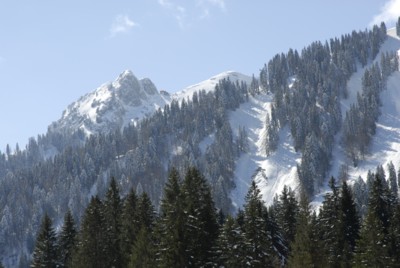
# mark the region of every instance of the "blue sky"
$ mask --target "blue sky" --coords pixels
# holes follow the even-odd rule
[[[23,147],[31,136],[46,132],[47,126],[59,118],[67,105],[104,83],[113,80],[125,69],[131,69],[138,78],[148,77],[161,89],[173,92],[227,70],[235,70],[249,75],[258,73],[259,69],[274,55],[292,48],[299,50],[313,41],[324,40],[356,30],[363,30],[376,21],[386,20],[388,27],[393,26],[394,19],[400,15],[400,1],[371,0],[333,1],[308,0],[304,1],[279,1],[189,0],[129,0],[98,1],[58,0],[0,0],[0,125],[0,148],[4,148],[8,142],[13,148],[17,142]]]

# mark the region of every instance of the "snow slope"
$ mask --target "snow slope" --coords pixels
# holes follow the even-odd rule
[[[234,133],[238,133],[239,127],[245,127],[248,134],[249,148],[248,152],[241,155],[236,164],[235,175],[235,181],[236,187],[231,193],[231,198],[235,207],[241,207],[251,182],[253,178],[261,190],[264,201],[270,205],[276,193],[282,192],[284,185],[291,185],[292,189],[297,188],[297,171],[296,166],[301,157],[301,153],[296,153],[292,144],[291,137],[287,127],[280,131],[280,144],[277,150],[268,157],[264,151],[265,129],[265,122],[266,114],[270,112],[270,108],[272,100],[272,95],[261,94],[255,97],[250,97],[249,102],[243,104],[235,111],[230,114],[230,123]]]
[[[252,78],[249,76],[233,71],[227,71],[214,76],[209,79],[196,84],[192,85],[181,90],[176,93],[172,94],[172,98],[181,101],[179,100],[186,99],[191,99],[193,95],[194,92],[198,92],[199,91],[204,90],[207,92],[213,91],[218,82],[223,79],[228,79],[232,82],[241,81],[243,81],[249,85],[251,82]]]
[[[381,115],[378,120],[377,125],[376,134],[372,142],[370,149],[370,154],[366,158],[366,159],[360,162],[357,167],[349,166],[349,174],[351,179],[355,179],[359,176],[363,177],[365,180],[368,170],[374,171],[377,165],[383,165],[385,169],[387,164],[392,161],[396,168],[400,168],[400,72],[396,72],[388,78],[387,89],[381,93],[382,106],[381,109]],[[400,56],[400,38],[395,35],[395,29],[390,29],[388,32],[388,39],[381,48],[380,53],[387,51],[397,51]],[[355,87],[350,87],[349,90],[355,90],[350,94],[356,95]],[[376,60],[380,60],[380,55],[378,55]],[[362,81],[358,81],[359,86]]]
[[[242,154],[237,161],[235,172],[235,181],[236,187],[232,192],[230,196],[236,207],[242,207],[250,182],[254,179],[261,191],[262,196],[267,205],[271,204],[274,197],[282,192],[284,185],[290,186],[295,191],[299,186],[297,175],[297,166],[301,161],[301,153],[295,153],[289,129],[286,127],[280,131],[280,139],[278,148],[271,156],[266,156],[262,149],[265,136],[265,115],[270,112],[272,96],[268,95],[260,95],[255,97],[251,97],[249,102],[241,105],[239,109],[231,113],[230,122],[234,133],[238,132],[239,126],[245,127],[248,133],[250,147],[249,152]],[[377,131],[370,148],[370,153],[365,160],[359,162],[357,167],[349,166],[349,179],[354,180],[361,176],[366,179],[367,170],[375,170],[377,165],[382,164],[386,169],[386,164],[392,161],[396,168],[400,168],[400,72],[396,72],[388,79],[387,88],[381,95],[383,105],[381,109],[382,114],[379,118],[377,125]],[[347,86],[349,97],[341,102],[342,114],[343,118],[351,104],[356,102],[357,92],[361,91],[361,79],[366,68],[370,67],[372,63],[360,69],[349,79]],[[341,132],[336,136],[331,167],[331,171],[326,177],[335,176],[337,179],[341,166],[349,163],[340,144]],[[380,61],[381,53],[388,51],[396,51],[400,54],[400,40],[395,34],[395,30],[391,28],[388,32],[388,38],[382,46],[375,61]],[[315,209],[321,204],[324,195],[329,188],[325,185],[319,191],[312,203]]]

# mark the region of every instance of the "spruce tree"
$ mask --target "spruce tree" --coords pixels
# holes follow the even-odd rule
[[[246,201],[244,207],[244,224],[246,248],[246,253],[250,260],[249,261],[251,267],[270,267],[273,263],[273,252],[271,239],[266,228],[267,225],[263,214],[264,212],[264,204],[261,199],[260,191],[253,180],[246,196]]]
[[[159,267],[185,267],[186,251],[184,241],[184,215],[181,191],[181,184],[179,175],[176,169],[172,169],[167,182],[164,188],[164,194],[161,203],[161,212],[160,219],[157,225],[158,242],[159,241],[157,252],[157,261]]]
[[[156,263],[155,258],[154,241],[152,237],[152,233],[151,229],[143,225],[142,226],[137,236],[133,249],[129,264],[128,265],[129,268],[155,267]]]
[[[122,266],[121,252],[120,248],[121,242],[120,243],[121,233],[121,212],[122,208],[119,191],[115,178],[113,177],[111,180],[110,185],[106,194],[103,209],[104,207],[104,212],[105,240],[106,238],[104,256],[108,257],[107,258],[106,265],[109,267],[113,267],[118,268]]]
[[[395,168],[392,162],[389,162],[387,166],[388,167],[389,175],[389,179],[388,177],[390,188],[391,193],[393,200],[393,202],[397,202],[398,196],[398,189],[397,178]]]
[[[389,199],[387,190],[382,182],[382,175],[376,175],[371,189],[370,189],[367,214],[361,228],[360,237],[356,244],[356,253],[354,259],[355,267],[384,267],[390,265],[389,246],[389,226],[390,218]]]
[[[107,256],[105,256],[105,245],[106,241],[105,228],[105,222],[103,212],[103,204],[97,196],[92,197],[82,219],[81,228],[79,235],[79,242],[77,246],[77,251],[73,254],[72,263],[72,267],[80,267],[84,268],[88,267],[99,268],[107,268]]]
[[[396,203],[396,207],[394,208],[394,212],[391,219],[390,233],[390,249],[389,251],[392,258],[392,263],[395,264],[399,264],[400,262],[400,205]]]
[[[58,266],[57,258],[57,246],[56,235],[54,230],[52,226],[52,221],[46,213],[43,219],[41,225],[37,238],[34,251],[33,252],[33,256],[32,261],[30,266],[33,268],[53,268]]]
[[[223,226],[217,242],[218,246],[218,257],[220,266],[226,267],[239,268],[245,267],[249,260],[245,250],[245,240],[244,235],[238,223],[230,216],[228,216]]]
[[[340,204],[341,212],[341,220],[343,223],[345,239],[349,244],[351,249],[354,249],[355,245],[355,241],[358,239],[358,235],[360,227],[360,219],[357,212],[356,206],[351,190],[347,185],[346,181],[344,181],[341,188]]]
[[[360,237],[356,245],[356,251],[354,259],[354,263],[355,267],[389,267],[390,259],[389,255],[388,246],[387,236],[384,229],[382,222],[372,210],[369,210],[362,226],[360,233]]]
[[[211,190],[206,180],[196,168],[189,168],[187,171],[181,188],[183,201],[183,207],[185,215],[184,223],[185,222],[184,244],[186,248],[186,255],[187,259],[185,260],[186,266],[190,267],[203,266],[211,262],[213,255],[212,249],[215,245],[216,240],[218,233],[218,224],[216,218],[216,210],[211,195]]]
[[[285,242],[289,249],[289,245],[293,242],[296,231],[296,222],[298,210],[298,203],[296,199],[293,191],[285,185],[283,190],[278,200],[275,208],[274,208],[278,225],[282,228],[283,236]]]
[[[71,267],[71,262],[72,254],[76,244],[76,238],[77,232],[75,227],[75,223],[71,212],[68,208],[67,214],[66,212],[64,219],[64,223],[62,227],[61,232],[58,237],[59,251],[59,263],[60,267]]]
[[[137,202],[138,199],[134,190],[132,188],[124,200],[123,204],[121,220],[121,235],[120,240],[121,244],[120,248],[121,250],[122,266],[126,267],[129,262],[131,254],[133,250],[133,246],[135,242],[140,229],[138,222]]]
[[[311,237],[312,233],[310,225],[311,219],[310,208],[307,196],[307,194],[303,193],[300,200],[297,221],[296,233],[292,244],[291,245],[291,250],[288,261],[288,267],[294,267],[292,268],[303,267],[313,267],[315,262],[313,259],[313,250],[312,241]]]
[[[138,212],[137,218],[137,222],[134,223],[137,224],[139,228],[145,227],[151,230],[153,228],[156,215],[155,214],[155,209],[147,193],[145,192],[144,191],[138,199],[137,206],[137,214]]]
[[[341,261],[344,267],[350,267],[354,252],[357,239],[359,238],[360,224],[360,218],[359,218],[353,196],[350,189],[345,181],[343,181],[341,189],[340,202],[340,210],[339,219],[341,228],[340,235],[342,236],[340,248],[342,253],[341,254]]]
[[[332,191],[332,192],[325,195],[325,199],[322,204],[322,206],[318,220],[319,224],[320,238],[323,246],[322,250],[328,265],[332,265],[336,263],[340,263],[339,257],[341,256],[341,246],[343,242],[343,238],[341,234],[342,223],[340,220],[340,213],[339,192],[338,188],[335,184],[335,179],[332,177],[329,182],[329,185]]]

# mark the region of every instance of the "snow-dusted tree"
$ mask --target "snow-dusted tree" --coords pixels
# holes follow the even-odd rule
[[[189,168],[186,173],[181,189],[183,201],[183,208],[185,213],[184,222],[185,226],[184,239],[181,243],[184,243],[186,249],[185,262],[187,266],[201,266],[211,261],[213,255],[211,250],[215,243],[217,237],[218,227],[215,207],[211,195],[211,191],[209,186],[203,175],[195,168]]]
[[[68,210],[64,217],[64,222],[62,227],[61,232],[58,237],[59,251],[59,263],[60,267],[71,267],[71,262],[72,254],[76,244],[77,240],[76,236],[77,232],[74,219],[70,210]]]
[[[279,136],[278,134],[279,128],[277,120],[275,114],[274,108],[272,105],[271,112],[271,117],[267,112],[265,122],[266,132],[265,149],[267,157],[269,155],[277,149],[279,140]]]
[[[296,233],[293,241],[291,245],[291,250],[288,261],[288,267],[294,267],[292,268],[303,267],[312,267],[315,262],[313,258],[314,245],[312,240],[311,215],[311,211],[307,196],[304,192],[301,196],[299,204],[299,211],[297,221]]]
[[[186,251],[184,237],[184,222],[185,216],[184,214],[181,190],[181,182],[177,169],[172,169],[167,182],[164,188],[164,193],[160,208],[161,210],[160,219],[156,226],[158,238],[157,253],[157,262],[159,267],[184,267],[186,264]]]
[[[264,217],[264,213],[266,209],[262,200],[261,199],[260,191],[253,180],[246,196],[246,201],[244,207],[244,224],[246,248],[246,254],[249,258],[250,267],[265,267],[272,266],[274,255],[273,257],[274,252],[272,246],[272,241],[267,229],[267,224]]]
[[[293,242],[296,231],[297,219],[298,209],[299,211],[298,203],[295,197],[295,193],[290,188],[285,185],[283,190],[279,197],[279,198],[274,206],[275,216],[278,224],[282,230],[283,235],[283,239],[285,242],[287,248],[289,248],[291,243]]]
[[[105,251],[104,253],[107,258],[107,266],[117,268],[122,267],[121,252],[120,248],[121,228],[121,214],[122,206],[118,187],[116,181],[112,176],[110,184],[105,197],[103,208],[104,212],[105,228],[105,238],[106,236]]]
[[[217,242],[217,249],[218,259],[221,266],[228,267],[238,268],[245,267],[249,260],[245,250],[246,246],[243,232],[238,223],[230,216],[228,216],[223,224],[222,229]]]
[[[45,214],[38,234],[31,264],[31,268],[43,268],[41,267],[50,268],[57,267],[58,262],[57,261],[57,246],[56,235],[54,230],[52,226],[52,221],[47,214]]]
[[[390,161],[387,165],[388,170],[389,174],[389,179],[388,177],[390,189],[392,194],[392,197],[397,200],[398,198],[398,190],[397,177],[396,173],[395,168],[392,162]]]

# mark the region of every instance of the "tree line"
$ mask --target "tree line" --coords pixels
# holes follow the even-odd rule
[[[397,180],[387,181],[379,166],[376,174],[372,173],[373,179],[369,182],[367,210],[363,216],[358,209],[354,189],[344,180],[338,183],[333,177],[329,182],[330,191],[326,193],[318,212],[312,209],[305,193],[296,196],[291,188],[285,187],[280,195],[276,197],[272,205],[267,207],[262,200],[260,191],[254,181],[250,184],[243,209],[239,209],[235,215],[225,215],[215,207],[211,194],[211,189],[203,175],[196,168],[189,168],[182,179],[176,168],[171,170],[164,190],[158,214],[146,193],[131,190],[128,195],[122,198],[116,180],[112,179],[108,189],[103,200],[96,196],[92,197],[78,228],[70,212],[66,213],[61,230],[57,233],[50,218],[45,215],[38,233],[30,267],[388,267],[398,264],[400,260],[400,206],[398,199]]]

